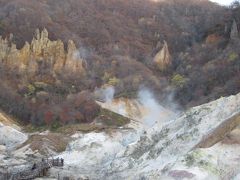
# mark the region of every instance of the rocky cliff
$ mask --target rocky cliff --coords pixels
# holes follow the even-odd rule
[[[78,50],[72,40],[69,40],[67,46],[67,51],[64,50],[64,44],[61,40],[51,41],[48,37],[48,32],[45,28],[41,32],[37,29],[34,37],[30,43],[26,42],[24,46],[21,49],[17,49],[15,44],[12,41],[12,35],[7,39],[0,38],[0,62],[3,66],[7,66],[9,68],[13,70],[19,70],[19,72],[25,72],[35,74],[45,69],[49,69],[53,73],[62,73],[66,72],[73,73],[80,73],[78,74],[84,73],[83,65],[84,61],[79,55]]]

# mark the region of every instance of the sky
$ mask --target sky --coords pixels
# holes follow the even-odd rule
[[[216,2],[222,5],[228,5],[232,2],[234,1],[232,0],[212,0],[210,1]]]

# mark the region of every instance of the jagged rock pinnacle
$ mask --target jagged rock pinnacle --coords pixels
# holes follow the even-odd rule
[[[170,54],[168,48],[167,42],[165,41],[164,40],[164,44],[162,49],[155,55],[154,60],[154,61],[157,65],[160,71],[164,71],[172,65],[172,62]]]
[[[10,42],[10,39],[4,39],[0,36],[0,62],[7,66],[12,68],[16,68],[20,71],[24,71],[34,73],[36,73],[39,68],[37,63],[42,61],[50,67],[53,73],[57,72],[62,74],[62,70],[77,73],[83,73],[84,69],[82,64],[83,60],[78,57],[76,59],[76,54],[79,54],[75,44],[72,40],[69,40],[67,47],[67,53],[64,49],[64,45],[61,40],[53,41],[49,40],[48,36],[48,32],[45,28],[41,32],[37,29],[30,45],[27,41],[25,44],[20,50],[17,49],[15,44]]]
[[[232,25],[230,37],[232,38],[230,39],[235,39],[239,38],[239,34],[237,26],[236,21],[234,20]]]

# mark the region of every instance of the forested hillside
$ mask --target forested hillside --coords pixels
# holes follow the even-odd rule
[[[63,124],[77,122],[90,122],[100,114],[101,109],[95,102],[92,94],[96,88],[109,85],[114,86],[115,90],[115,97],[126,97],[133,98],[141,87],[148,87],[160,101],[164,102],[172,94],[175,101],[185,108],[204,103],[225,95],[235,94],[240,91],[240,56],[239,52],[240,44],[239,38],[240,18],[240,11],[238,3],[231,7],[223,7],[206,0],[177,0],[163,1],[135,0],[54,0],[49,1],[41,0],[0,0],[0,33],[2,37],[0,41],[0,108],[26,122],[31,122],[35,124],[50,124],[54,122],[59,122]]]

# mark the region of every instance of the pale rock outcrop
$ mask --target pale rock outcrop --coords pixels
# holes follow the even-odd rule
[[[0,111],[0,153],[1,155],[1,151],[5,151],[5,150],[14,148],[26,141],[28,138],[27,134],[21,132],[21,128],[17,125],[15,123],[13,119],[4,113]]]
[[[164,41],[164,44],[161,50],[155,55],[154,60],[153,60],[156,65],[157,65],[159,70],[161,71],[165,71],[166,70],[172,65],[172,61],[171,56],[169,52],[168,46],[166,41]]]
[[[21,63],[22,64],[18,67],[22,70],[26,70],[26,68],[29,62],[28,61],[28,60],[30,56],[30,44],[27,42],[25,42],[25,44],[21,50],[20,49],[19,56],[19,60]]]
[[[39,68],[39,64],[45,64],[51,69],[53,74],[62,72],[62,70],[66,70],[70,72],[80,73],[84,73],[83,62],[82,58],[77,57],[76,59],[75,53],[79,53],[73,41],[70,40],[67,46],[67,51],[64,50],[64,43],[60,40],[53,41],[49,40],[48,35],[48,31],[45,29],[41,32],[37,29],[34,37],[30,44],[27,41],[25,44],[20,50],[17,49],[15,44],[11,42],[11,39],[4,39],[0,36],[0,63],[1,63],[9,68],[14,69],[12,68],[19,70],[20,72],[25,71],[32,74],[36,73],[40,67]]]
[[[191,179],[239,179],[240,167],[239,154],[240,156],[240,130],[238,127],[222,139],[223,140],[212,146],[207,148],[198,148],[191,151],[186,154],[177,160],[174,164],[169,170],[168,175],[172,177],[182,173],[182,178],[186,178],[186,174],[192,174],[193,178]],[[178,174],[175,173],[178,172]]]
[[[70,70],[75,73],[79,71],[83,71],[83,60],[80,56],[79,52],[76,47],[73,41],[71,40],[69,40],[68,43],[68,49],[66,59],[65,70]]]
[[[236,21],[234,20],[232,24],[231,33],[230,35],[231,39],[238,39],[239,38],[239,34]]]
[[[5,146],[7,148],[12,148],[16,147],[16,146],[21,144],[26,141],[28,137],[23,133],[9,126],[6,126],[0,123],[0,145]]]

